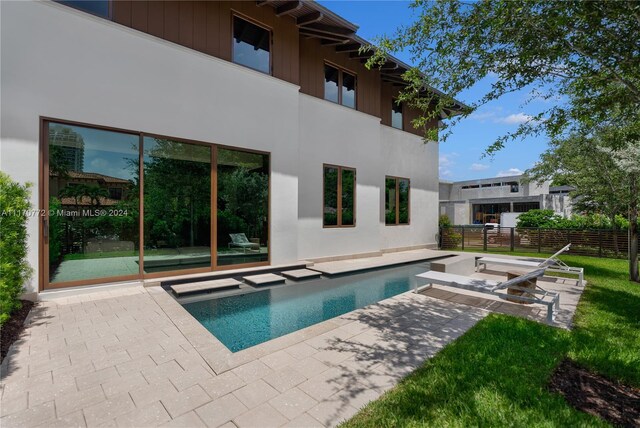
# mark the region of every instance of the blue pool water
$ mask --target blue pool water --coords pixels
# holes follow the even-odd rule
[[[428,263],[423,262],[328,279],[320,279],[296,283],[291,286],[268,289],[261,291],[183,304],[186,310],[233,352],[236,352],[354,310],[369,305],[412,289],[419,280],[414,276],[429,269]]]

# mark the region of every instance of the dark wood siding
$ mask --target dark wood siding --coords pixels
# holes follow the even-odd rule
[[[232,60],[232,16],[236,13],[272,30],[272,71],[274,77],[299,85],[301,92],[324,99],[324,63],[328,62],[357,75],[357,110],[380,118],[383,124],[391,126],[391,102],[400,89],[382,81],[378,70],[368,70],[359,60],[349,59],[348,53],[337,53],[334,47],[321,45],[319,40],[300,36],[294,19],[288,16],[277,17],[272,6],[259,7],[253,1],[177,0],[119,0],[113,2],[113,20],[118,23],[169,41],[228,61]],[[420,112],[405,107],[403,112],[404,130],[417,135],[423,135],[423,131],[414,129],[410,122]]]
[[[391,84],[386,82],[382,82],[381,87],[381,123],[388,126],[391,126],[391,115],[393,99],[397,96],[400,91],[400,88]],[[403,103],[403,130],[410,133],[421,136],[424,136],[424,130],[414,128],[411,121],[420,116],[421,112],[417,109],[407,107],[407,105]],[[437,126],[438,120],[433,120],[430,124],[429,128]]]
[[[232,31],[231,27],[233,13],[243,15],[272,30],[272,68],[273,76],[295,84],[299,84],[299,34],[293,18],[287,16],[277,17],[271,6],[257,7],[255,2],[246,1],[240,2],[196,1],[121,0],[113,2],[113,20],[118,23],[231,62]]]
[[[354,73],[357,75],[356,104],[358,110],[368,114],[380,117],[380,85],[381,81],[380,74],[377,70],[369,70],[358,60],[349,59],[348,54],[339,53],[335,52],[335,48],[328,46],[324,46],[316,39],[300,38],[300,80],[301,92],[320,98],[324,98],[324,63],[327,61]]]

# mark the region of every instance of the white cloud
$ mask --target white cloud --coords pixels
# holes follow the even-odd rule
[[[519,113],[513,114],[504,117],[497,118],[493,121],[497,123],[512,124],[520,124],[525,123],[533,119],[533,117],[524,113]]]
[[[489,168],[489,165],[478,163],[473,163],[470,168],[470,170],[475,171],[481,171],[485,170]]]
[[[455,158],[459,156],[459,154],[455,152],[450,153],[441,153],[439,157],[439,177],[448,177],[452,175],[451,167],[455,164]]]
[[[524,173],[524,171],[523,171],[518,168],[509,168],[511,169],[500,171],[498,172],[497,177],[502,177],[520,175]]]

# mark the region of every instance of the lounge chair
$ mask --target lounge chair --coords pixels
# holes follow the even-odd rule
[[[251,242],[246,237],[245,233],[236,233],[234,234],[228,234],[231,238],[232,242],[231,241],[228,245],[229,250],[234,247],[238,248],[242,248],[245,252],[248,250],[260,250],[260,244]]]
[[[542,304],[547,306],[547,322],[552,323],[555,318],[555,313],[559,308],[559,294],[554,292],[549,292],[536,285],[536,289],[525,288],[518,285],[530,280],[544,275],[545,269],[542,268],[503,282],[496,281],[433,271],[429,271],[417,275],[417,277],[428,280],[428,284],[434,284],[448,286],[496,296],[502,299],[519,300],[528,303],[535,303]],[[508,289],[523,291],[523,295],[508,294]],[[418,292],[419,288],[416,284],[414,292]]]
[[[528,261],[513,259],[493,257],[483,257],[476,259],[476,272],[480,271],[481,267],[486,270],[486,264],[493,264],[502,265],[525,268],[545,268],[546,271],[574,274],[578,275],[579,281],[579,285],[583,286],[584,269],[580,267],[570,267],[556,257],[559,255],[569,250],[571,245],[569,244],[548,258],[540,262],[534,261]]]

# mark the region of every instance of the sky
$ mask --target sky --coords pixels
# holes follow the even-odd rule
[[[492,158],[482,156],[484,152],[498,137],[516,129],[518,125],[527,119],[528,115],[535,115],[548,106],[546,100],[536,100],[524,106],[524,101],[530,97],[527,89],[504,96],[499,100],[483,106],[452,129],[452,135],[444,142],[440,144],[439,174],[441,180],[458,181],[512,175],[516,175],[531,167],[539,159],[539,155],[547,148],[547,140],[544,136],[528,138],[511,142]],[[398,26],[413,22],[413,11],[409,8],[410,2],[402,0],[362,0],[356,1],[334,0],[319,0],[319,3],[360,27],[357,34],[372,42],[377,36],[393,33]],[[459,101],[470,103],[476,100],[486,93],[493,77],[489,77],[458,97]],[[411,57],[404,53],[395,53],[397,58],[411,64]]]

